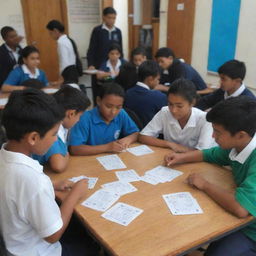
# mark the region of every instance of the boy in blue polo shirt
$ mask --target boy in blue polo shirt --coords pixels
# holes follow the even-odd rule
[[[70,150],[71,154],[76,155],[89,155],[98,154],[106,152],[120,152],[128,147],[129,145],[137,140],[138,132],[138,128],[125,111],[122,109],[124,100],[124,91],[121,86],[115,83],[106,83],[102,88],[100,94],[97,98],[97,107],[84,113],[81,117],[79,122],[72,128],[69,140]]]
[[[190,174],[187,180],[189,184],[204,192],[226,210],[240,218],[244,218],[250,215],[256,216],[256,120],[256,101],[246,96],[239,96],[222,101],[215,106],[207,115],[207,120],[212,123],[214,131],[213,136],[220,147],[216,147],[200,151],[193,151],[185,153],[171,153],[165,157],[165,161],[168,166],[179,163],[206,161],[224,166],[231,165],[233,176],[237,187],[233,193],[205,180],[200,174]],[[256,241],[256,222],[244,228],[214,242],[209,246],[206,252],[205,256],[217,256],[230,255],[235,256],[248,255],[255,255]]]
[[[57,141],[55,141],[46,154],[40,156],[38,155],[33,155],[33,158],[39,161],[43,165],[48,162],[51,169],[56,172],[63,172],[67,165],[69,159],[69,155],[67,147],[67,143],[68,129],[72,128],[79,120],[80,117],[83,113],[90,105],[90,101],[84,93],[77,89],[67,85],[64,85],[60,90],[53,95],[57,102],[60,106],[65,112],[65,116],[62,123],[59,128],[58,133]]]

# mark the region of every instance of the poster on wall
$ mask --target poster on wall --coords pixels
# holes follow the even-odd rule
[[[100,9],[100,5],[99,1],[91,0],[69,0],[69,13],[71,22],[76,24],[83,23],[100,23],[100,15],[99,11]]]

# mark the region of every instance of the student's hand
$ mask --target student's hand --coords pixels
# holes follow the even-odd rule
[[[55,182],[54,185],[54,189],[57,191],[64,191],[69,190],[73,187],[74,183],[71,181],[67,180],[63,180],[61,181]]]
[[[85,196],[88,191],[88,181],[87,179],[83,179],[79,181],[74,184],[72,189],[71,192],[76,198],[76,200],[80,200],[81,199]]]
[[[204,190],[205,186],[206,186],[207,182],[201,175],[197,173],[192,173],[194,174],[190,174],[187,178],[187,181],[189,185],[194,186],[200,190]]]
[[[87,68],[90,70],[94,70],[95,68],[95,66],[91,65]]]
[[[181,163],[183,162],[182,154],[180,153],[171,153],[167,155],[165,155],[164,160],[165,165],[168,166],[169,166]]]
[[[126,149],[124,145],[118,141],[113,141],[115,142],[108,143],[107,146],[107,150],[108,152],[112,152],[116,153],[121,152]]]
[[[170,149],[171,149],[177,153],[184,153],[188,151],[188,148],[179,144],[173,142],[169,142],[169,144],[168,144]]]
[[[116,141],[121,144],[123,146],[123,150],[125,150],[129,147],[130,143],[129,139],[125,138],[121,139]]]

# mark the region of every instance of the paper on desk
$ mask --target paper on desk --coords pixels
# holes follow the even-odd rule
[[[140,180],[150,184],[152,185],[156,185],[160,182],[159,181],[156,177],[149,175],[143,175],[145,176],[141,176],[140,179]]]
[[[68,179],[71,181],[75,183],[83,179],[88,179],[88,189],[93,189],[95,186],[98,180],[98,178],[96,177],[88,177],[84,175],[82,175],[80,176],[75,177]]]
[[[82,203],[83,206],[90,208],[95,210],[104,212],[105,211],[119,199],[120,197],[119,195],[103,189],[100,189],[93,194]]]
[[[0,106],[5,106],[7,104],[8,100],[8,98],[1,98],[0,101]]]
[[[114,154],[110,155],[108,155],[96,158],[102,165],[106,170],[122,169],[127,168],[126,166],[119,157],[118,155]]]
[[[139,145],[141,146],[130,147],[132,148],[127,148],[127,151],[131,153],[136,156],[140,156],[152,153],[155,152],[152,149],[145,145]]]
[[[143,210],[124,203],[119,202],[116,204],[104,213],[101,216],[106,219],[112,221],[121,225],[126,226],[128,225],[143,212]]]
[[[188,192],[178,192],[180,193],[176,193],[163,195],[163,197],[169,209],[173,215],[182,215],[195,214],[199,214],[203,213],[203,212],[196,199]]]
[[[102,187],[106,190],[111,192],[114,193],[118,194],[120,196],[125,195],[125,194],[137,191],[137,188],[130,184],[130,183],[119,181],[116,181],[108,183],[102,185]]]
[[[140,177],[136,172],[135,170],[131,169],[132,170],[120,171],[116,171],[115,173],[118,179],[121,181],[129,182],[140,181]]]

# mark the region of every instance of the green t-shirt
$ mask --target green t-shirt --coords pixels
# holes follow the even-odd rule
[[[203,150],[203,157],[204,161],[224,166],[231,166],[234,179],[237,186],[235,193],[235,197],[237,201],[243,207],[253,216],[256,216],[256,150],[255,148],[243,164],[236,161],[232,161],[229,157],[230,150],[225,150],[218,147],[214,147],[214,148]],[[242,231],[250,238],[256,242],[256,222],[242,229]]]

